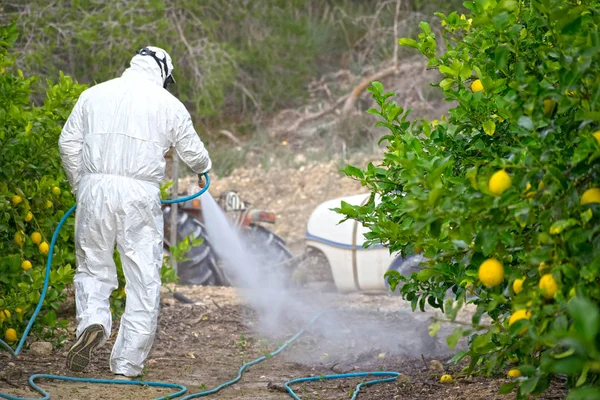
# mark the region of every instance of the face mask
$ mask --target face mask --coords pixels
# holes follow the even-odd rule
[[[174,84],[175,82],[174,78],[169,74],[168,67],[166,60],[166,57],[162,60],[157,57],[155,52],[147,48],[144,48],[136,52],[138,55],[145,56],[150,56],[154,58],[158,65],[161,71],[161,77],[163,77],[163,66],[165,72],[166,78],[164,79],[163,88],[168,89],[168,84]]]

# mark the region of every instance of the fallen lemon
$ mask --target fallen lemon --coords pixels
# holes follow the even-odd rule
[[[53,186],[52,193],[56,196],[60,196],[61,192],[60,188],[55,186],[54,188]]]
[[[583,205],[585,204],[594,203],[600,203],[600,188],[593,188],[586,191],[585,191],[581,197],[580,203]]]
[[[515,294],[519,294],[522,290],[522,287],[524,282],[524,278],[519,278],[521,279],[516,279],[513,283],[513,290]]]
[[[29,211],[26,215],[25,220],[25,222],[30,222],[33,218],[33,214],[30,212]]]
[[[482,83],[480,79],[476,79],[478,80],[473,81],[471,85],[471,90],[474,92],[478,92],[483,90],[484,89]]]
[[[440,383],[444,384],[448,384],[453,382],[452,376],[448,374],[443,374],[440,379]]]
[[[504,269],[502,264],[498,260],[491,258],[482,263],[479,268],[478,273],[479,280],[487,287],[491,287],[499,285],[504,279]]]
[[[5,340],[9,343],[15,342],[17,339],[17,334],[15,330],[16,329],[10,328],[5,331]]]
[[[26,271],[32,268],[32,263],[30,261],[26,260],[24,260],[21,265],[22,269]]]
[[[37,245],[41,243],[42,239],[42,237],[40,233],[38,232],[33,232],[30,237],[31,237],[32,242]]]
[[[48,243],[44,241],[44,242],[41,243],[38,248],[39,248],[39,250],[43,255],[47,255],[49,251],[49,247]]]
[[[14,195],[12,199],[12,205],[15,206],[16,206],[22,202],[22,200],[21,196],[17,195]]]
[[[548,299],[553,299],[558,290],[558,285],[554,278],[553,278],[552,274],[546,274],[541,277],[539,284],[539,288],[543,291],[543,296]]]
[[[15,233],[14,238],[14,242],[20,247],[22,247],[24,245],[25,241],[25,235],[23,231],[19,231]]]
[[[489,190],[494,194],[499,196],[506,190],[511,187],[512,182],[509,174],[503,169],[494,173],[491,177],[488,183]]]
[[[508,371],[508,377],[517,377],[521,376],[521,372],[517,369],[512,369]]]

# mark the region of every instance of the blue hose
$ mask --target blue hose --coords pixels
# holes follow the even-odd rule
[[[381,372],[364,372],[341,374],[308,377],[296,379],[286,382],[284,386],[294,400],[301,400],[301,398],[291,389],[289,385],[298,383],[319,381],[328,380],[345,379],[352,378],[373,376],[374,377],[388,377],[384,379],[378,379],[359,383],[356,387],[350,400],[356,400],[361,388],[365,386],[368,386],[380,383],[393,382],[400,374],[397,372],[391,372],[383,371]]]
[[[29,383],[32,389],[41,394],[42,398],[25,398],[13,396],[0,392],[0,398],[11,400],[49,400],[51,395],[36,384],[36,379],[44,379],[97,384],[139,385],[163,388],[180,389],[175,393],[154,400],[165,400],[177,398],[187,393],[187,388],[181,384],[127,380],[119,380],[83,378],[46,374],[35,374],[29,377]],[[54,233],[51,241],[45,273],[45,277],[39,301],[15,351],[7,343],[0,339],[0,347],[6,348],[13,357],[17,357],[21,351],[28,335],[37,316],[40,311],[48,289],[53,254],[58,235],[66,220],[75,210],[77,206],[72,206],[61,219]],[[301,400],[290,387],[291,384],[313,381],[363,377],[388,377],[383,379],[378,379],[360,383],[356,387],[351,400],[355,400],[362,387],[375,384],[394,381],[400,373],[394,372],[362,372],[354,373],[301,378],[285,382],[285,388],[294,400]],[[238,382],[246,369],[280,353],[306,332],[304,328],[287,341],[279,348],[267,356],[263,356],[247,363],[243,364],[235,378],[212,389],[187,395],[180,400],[184,400],[202,397],[217,393],[221,390]],[[205,172],[206,185],[196,194],[173,200],[162,200],[163,204],[181,203],[198,197],[209,189],[210,177]],[[324,313],[322,312],[314,316],[307,326],[311,325]]]

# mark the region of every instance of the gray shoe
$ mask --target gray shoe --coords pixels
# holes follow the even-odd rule
[[[104,328],[99,324],[94,324],[87,327],[80,336],[75,343],[70,349],[67,355],[67,367],[74,372],[81,372],[87,367],[90,362],[92,354],[102,341],[104,336]]]

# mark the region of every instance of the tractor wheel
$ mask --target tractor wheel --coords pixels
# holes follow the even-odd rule
[[[199,245],[191,248],[185,255],[186,260],[178,262],[177,267],[177,271],[179,279],[179,283],[184,285],[229,286],[230,284],[228,279],[219,267],[210,243],[206,237],[206,232],[203,224],[186,212],[178,210],[177,233],[177,241],[181,241],[191,235],[194,239],[203,237],[204,241]],[[170,207],[164,207],[163,212],[166,230],[165,239],[165,247],[168,251],[169,244],[168,241],[169,235]]]
[[[249,250],[259,265],[260,273],[265,277],[269,277],[264,281],[275,286],[289,286],[291,282],[291,277],[296,265],[295,259],[286,246],[284,240],[272,232],[260,225],[251,225],[242,229],[242,233],[245,242]]]

